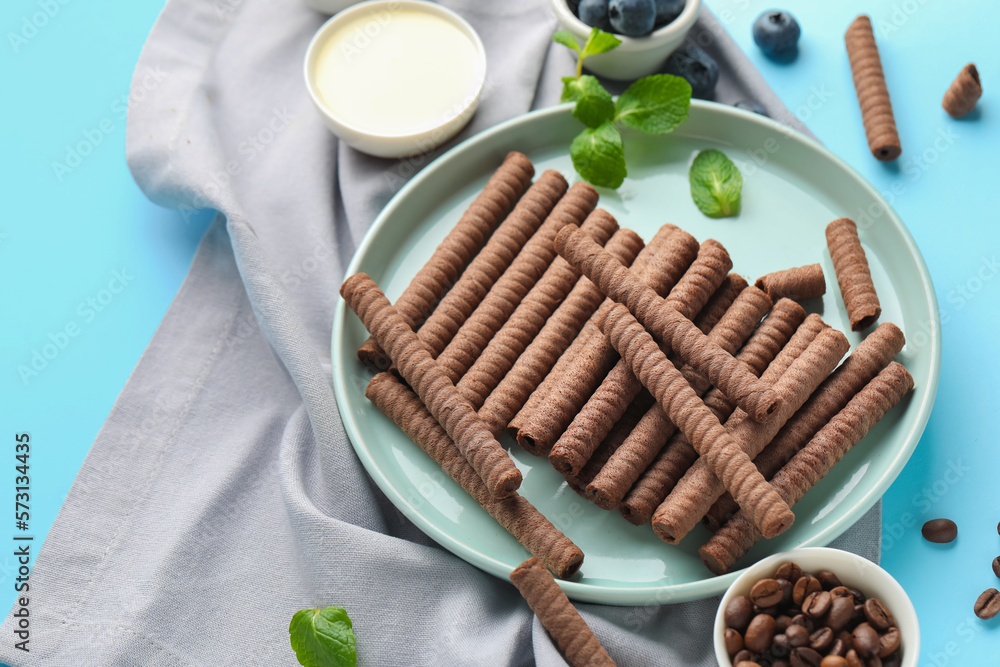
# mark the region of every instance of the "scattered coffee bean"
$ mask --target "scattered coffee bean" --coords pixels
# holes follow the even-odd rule
[[[820,667],[847,667],[848,663],[844,657],[837,655],[829,655],[824,657],[820,664]]]
[[[818,579],[809,574],[805,574],[794,583],[793,594],[793,602],[798,605],[802,603],[805,598],[810,594],[822,590],[822,586]]]
[[[878,598],[869,598],[863,605],[865,616],[869,623],[878,631],[883,632],[896,625],[895,619],[883,603]]]
[[[820,581],[825,590],[830,590],[834,588],[842,586],[842,584],[838,576],[834,573],[830,571],[824,570],[816,574],[816,578]]]
[[[983,592],[976,601],[974,607],[975,614],[980,618],[986,620],[995,617],[1000,611],[1000,592],[995,588],[990,588]]]
[[[997,528],[998,534],[1000,534],[1000,524],[999,522]]]
[[[751,601],[745,596],[739,596],[734,598],[727,606],[725,611],[724,618],[726,625],[739,631],[745,631],[753,615]]]
[[[784,579],[790,582],[794,585],[801,576],[802,576],[803,572],[800,566],[793,562],[787,562],[778,567],[776,578],[780,579]],[[1000,525],[998,525],[998,532],[1000,532]]]
[[[775,618],[767,614],[759,614],[754,616],[747,628],[744,638],[745,646],[752,651],[760,652],[765,651],[769,647],[774,636],[774,628]]]
[[[900,648],[901,642],[901,636],[897,627],[891,627],[887,632],[880,637],[879,642],[880,647],[878,653],[879,657],[885,659],[892,655]]]
[[[922,534],[925,539],[931,542],[938,543],[948,543],[953,541],[957,536],[957,526],[952,520],[940,518],[927,521],[922,528]]]
[[[820,652],[825,652],[834,643],[834,631],[828,627],[824,627],[817,630],[809,636],[809,647]]]
[[[1000,577],[1000,556],[999,556],[993,560],[992,567],[994,574],[998,577]]]
[[[783,597],[783,590],[781,585],[776,579],[763,579],[754,584],[750,593],[750,601],[760,608],[775,607],[780,603]]]
[[[829,611],[832,599],[831,594],[827,591],[821,591],[809,594],[802,603],[802,612],[813,619],[820,619]]]
[[[731,658],[744,649],[744,643],[742,635],[736,630],[732,628],[726,628],[724,635],[724,640],[727,652]]]
[[[852,640],[854,648],[859,656],[866,659],[870,658],[876,654],[879,648],[879,635],[869,623],[860,623],[854,630],[852,634]],[[998,599],[998,605],[1000,605],[1000,599]]]

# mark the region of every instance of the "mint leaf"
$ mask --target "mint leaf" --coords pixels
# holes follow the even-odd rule
[[[687,119],[692,91],[690,84],[682,78],[666,74],[646,76],[634,82],[617,100],[615,120],[632,128],[648,134],[665,134],[670,132]]]
[[[596,186],[618,188],[627,175],[624,153],[620,132],[610,120],[595,128],[586,129],[572,141],[570,152],[574,167],[584,180]]]
[[[743,181],[742,176],[735,164],[724,154],[718,150],[710,149],[699,153],[693,162],[689,172],[691,195],[698,208],[707,216],[716,218],[733,216],[739,213],[740,195]]]
[[[568,77],[564,78],[564,87],[562,95],[562,101],[576,101],[573,113],[575,117],[588,127],[595,128],[605,122],[613,120],[615,113],[615,106],[611,96],[594,76],[588,75],[583,75],[579,78],[575,79]]]
[[[581,49],[575,37],[569,31],[563,30],[557,30],[553,36],[553,41],[557,43],[565,46],[579,53]]]
[[[621,44],[621,40],[614,35],[603,31],[594,26],[582,51],[582,57],[604,53],[613,49]]]
[[[295,613],[290,623],[289,629],[291,645],[300,664],[306,667],[355,667],[357,661],[354,635],[351,621],[344,608],[332,606],[324,609],[304,609]]]

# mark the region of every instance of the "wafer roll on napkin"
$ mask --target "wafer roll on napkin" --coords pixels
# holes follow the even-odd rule
[[[512,494],[520,485],[522,476],[506,452],[478,417],[474,409],[453,385],[409,326],[395,310],[372,279],[364,273],[358,273],[346,279],[340,289],[340,293],[379,345],[388,355],[408,384],[414,389],[428,409],[444,428],[485,483],[493,498],[503,498]]]

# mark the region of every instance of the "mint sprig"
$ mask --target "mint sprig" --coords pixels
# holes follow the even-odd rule
[[[689,171],[689,179],[692,198],[702,213],[709,217],[718,218],[734,216],[739,213],[743,180],[740,172],[734,163],[722,152],[714,149],[700,151],[693,162]]]
[[[300,664],[304,667],[355,667],[357,662],[355,639],[351,620],[343,607],[330,606],[323,609],[303,609],[294,614],[289,627],[291,645]]]
[[[597,186],[619,188],[627,175],[624,149],[619,124],[649,134],[667,134],[687,119],[691,96],[691,86],[682,78],[666,74],[651,75],[637,80],[615,101],[595,76],[582,74],[582,67],[587,57],[612,50],[622,42],[618,38],[594,27],[582,48],[574,36],[566,30],[558,30],[553,37],[554,41],[577,52],[576,77],[563,77],[564,86],[561,100],[575,102],[573,114],[586,128],[572,142],[570,152],[574,167],[583,179]]]

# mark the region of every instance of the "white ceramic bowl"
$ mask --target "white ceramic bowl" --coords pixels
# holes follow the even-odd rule
[[[793,550],[773,555],[758,562],[744,571],[731,585],[721,600],[716,616],[713,637],[716,655],[720,666],[731,667],[732,663],[725,648],[724,633],[725,629],[724,612],[726,607],[735,596],[748,595],[754,583],[761,579],[772,577],[781,563],[794,561],[805,571],[813,573],[823,570],[828,570],[836,574],[846,586],[859,588],[867,597],[876,597],[882,600],[895,617],[902,641],[902,658],[901,667],[916,667],[920,650],[920,634],[917,616],[909,597],[895,579],[879,566],[860,556],[846,551],[824,547],[813,547]]]
[[[334,14],[352,5],[357,4],[360,0],[304,0],[305,4],[317,11],[328,14]]]
[[[304,76],[311,99],[329,129],[339,138],[357,150],[379,157],[398,158],[429,151],[453,137],[469,120],[476,111],[486,76],[486,51],[478,35],[470,25],[456,13],[435,3],[418,0],[369,0],[351,6],[329,19],[315,34],[307,49],[304,66]],[[475,53],[474,74],[468,90],[462,91],[460,101],[448,109],[439,122],[432,126],[423,126],[416,130],[375,130],[359,126],[339,115],[325,103],[316,83],[317,61],[322,48],[335,31],[358,19],[371,18],[372,34],[378,35],[376,28],[391,19],[392,14],[404,11],[425,12],[448,21],[469,39]],[[428,76],[448,76],[445,72],[428,72]],[[366,43],[363,48],[377,48],[377,42]],[[378,86],[379,81],[377,77],[367,85]]]
[[[669,56],[680,46],[698,18],[702,0],[687,0],[682,13],[672,22],[643,37],[632,37],[616,35],[623,42],[610,52],[588,57],[584,64],[584,68],[598,75],[617,80],[632,80],[657,72]],[[565,0],[551,0],[553,8],[563,27],[574,35],[582,46],[593,29],[573,14]]]

